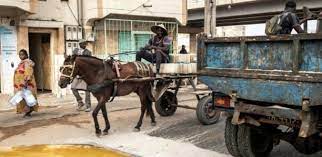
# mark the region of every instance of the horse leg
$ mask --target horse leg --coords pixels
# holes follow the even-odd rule
[[[103,135],[107,135],[110,128],[110,124],[108,119],[106,107],[106,104],[104,104],[104,106],[103,104],[101,108],[103,116],[105,121],[106,127],[103,131]]]
[[[101,135],[101,131],[99,125],[97,117],[99,111],[104,103],[100,102],[99,102],[97,106],[95,108],[92,113],[93,121],[94,119],[95,128],[95,132],[97,136],[100,136]]]
[[[156,124],[154,112],[152,106],[152,101],[147,98],[147,109],[150,115],[151,120],[151,124],[152,126],[156,126]]]
[[[143,118],[145,113],[146,107],[144,99],[146,98],[141,98],[141,97],[140,95],[141,105],[141,114],[138,122],[134,129],[134,131],[138,132],[139,130],[140,132],[140,126],[141,128]]]

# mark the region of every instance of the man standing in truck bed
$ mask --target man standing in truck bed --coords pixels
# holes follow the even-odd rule
[[[302,29],[301,24],[302,24],[313,17],[311,16],[306,16],[304,19],[300,20],[298,16],[296,14],[296,3],[293,1],[291,0],[286,3],[284,12],[280,15],[280,25],[282,29],[277,33],[280,34],[291,34],[291,33],[294,28],[296,32],[299,33],[304,33],[306,32]],[[309,12],[307,9],[307,12],[304,13],[306,13]]]

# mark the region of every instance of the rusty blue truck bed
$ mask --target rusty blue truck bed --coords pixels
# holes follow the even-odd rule
[[[291,35],[266,37],[262,36],[254,37],[245,37],[219,38],[209,39],[205,37],[199,37],[198,44],[198,69],[199,79],[214,91],[226,94],[236,93],[238,98],[247,100],[288,105],[302,106],[303,100],[309,100],[311,106],[315,106],[322,105],[322,34],[307,34],[303,35]]]

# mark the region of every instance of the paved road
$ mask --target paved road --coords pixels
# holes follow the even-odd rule
[[[194,110],[178,109],[176,114],[171,117],[161,117],[157,116],[157,127],[151,127],[149,118],[145,118],[141,133],[133,133],[132,130],[138,119],[140,106],[138,99],[134,94],[126,97],[118,98],[113,102],[108,104],[109,117],[111,122],[112,127],[109,135],[99,140],[93,134],[94,130],[90,113],[76,112],[72,102],[56,107],[45,108],[31,119],[25,120],[11,112],[0,112],[0,146],[7,146],[27,144],[48,143],[63,143],[72,141],[78,143],[94,143],[99,144],[124,151],[141,156],[176,156],[181,153],[186,154],[202,156],[229,156],[225,146],[224,137],[225,121],[223,117],[216,125],[204,126],[198,123]],[[285,156],[290,157],[304,157],[305,155],[300,154],[289,144],[283,142],[274,149],[271,155],[273,157]],[[192,95],[180,93],[179,100],[179,104],[194,106],[197,102]],[[321,157],[322,153],[318,153],[307,157]],[[103,123],[100,115],[101,125]]]

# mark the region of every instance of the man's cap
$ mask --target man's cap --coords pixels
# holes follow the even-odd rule
[[[79,42],[79,44],[84,43],[86,43],[88,41],[84,39],[80,39]]]
[[[151,31],[155,33],[156,35],[157,33],[158,28],[161,28],[163,30],[163,34],[164,36],[168,35],[168,34],[167,30],[163,24],[158,24],[160,25],[155,25],[151,27]]]

